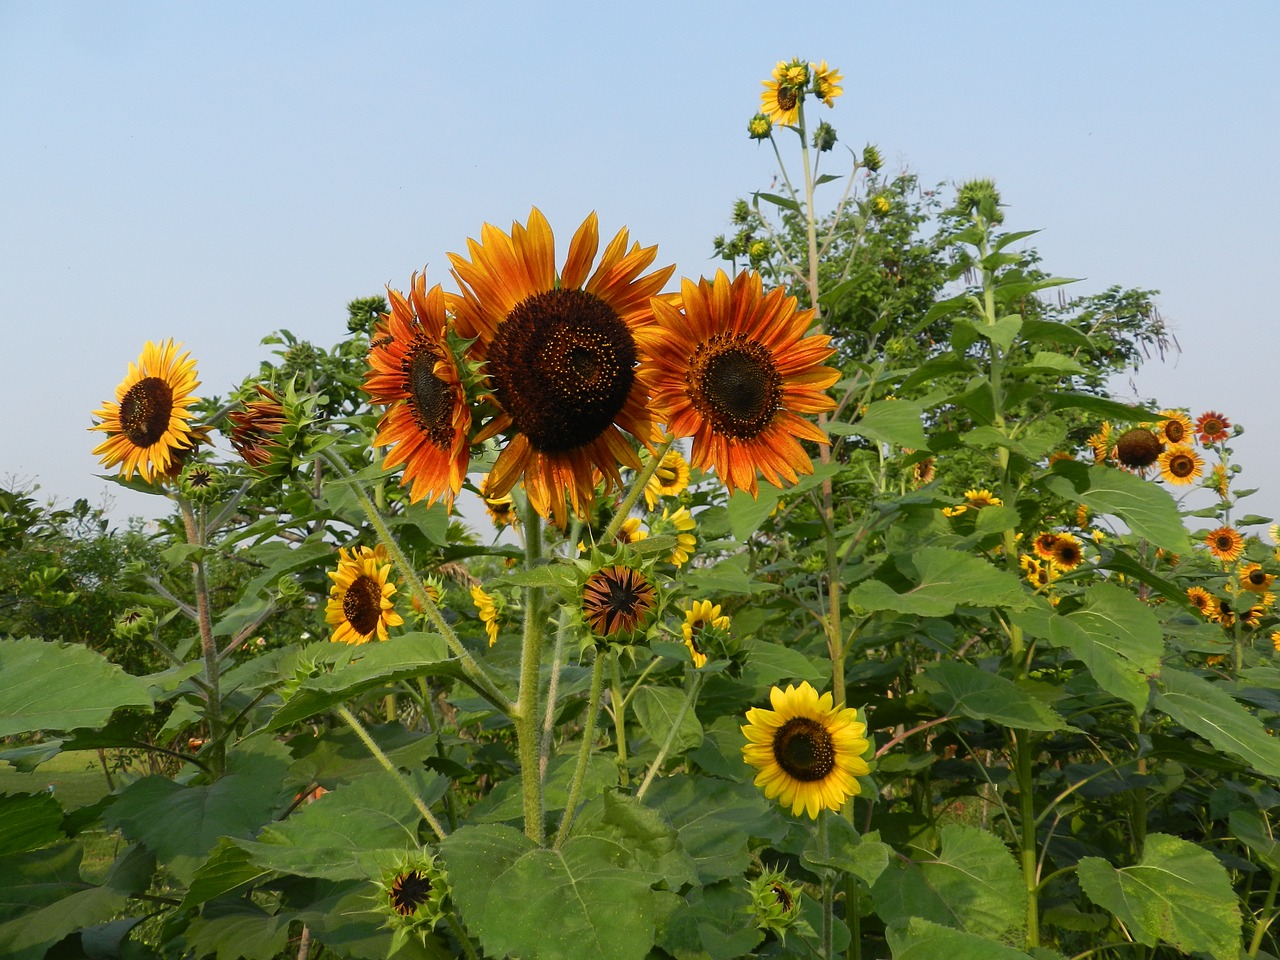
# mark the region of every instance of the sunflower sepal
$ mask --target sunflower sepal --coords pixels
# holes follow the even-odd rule
[[[802,917],[803,899],[803,890],[800,884],[789,879],[784,870],[775,869],[763,872],[748,883],[751,903],[743,910],[749,915],[757,928],[775,935],[784,942],[787,932],[794,929],[800,935],[807,938],[814,938],[814,932],[810,924]]]
[[[388,956],[392,956],[414,937],[425,944],[426,939],[447,915],[449,908],[449,881],[445,869],[435,856],[425,851],[414,851],[406,853],[388,865],[374,881],[375,890],[371,895],[372,905],[369,910],[384,917],[383,927],[393,931]]]
[[[608,551],[593,546],[586,558],[575,561],[572,567],[578,572],[569,589],[562,591],[568,606],[575,611],[575,618],[580,624],[581,652],[592,646],[598,651],[621,650],[646,646],[659,636],[657,622],[661,600],[658,579],[652,568],[654,564],[642,560],[636,545],[620,544]]]

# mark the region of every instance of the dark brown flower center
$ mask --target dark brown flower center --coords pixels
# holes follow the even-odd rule
[[[401,915],[410,916],[429,899],[432,885],[429,879],[420,872],[415,870],[398,876],[390,889],[390,899],[393,909]]]
[[[691,364],[689,377],[694,407],[709,420],[714,431],[739,440],[753,440],[768,428],[781,404],[781,378],[766,347],[742,336],[728,337],[717,334],[699,346]]]
[[[1246,577],[1247,582],[1251,585],[1256,586],[1265,586],[1267,583],[1267,574],[1258,568],[1249,572]]]
[[[1221,552],[1229,552],[1234,548],[1235,544],[1234,538],[1230,535],[1226,534],[1221,534],[1216,537],[1214,542],[1217,549]]]
[[[342,603],[344,617],[354,630],[363,637],[375,633],[381,614],[381,604],[382,596],[381,585],[374,579],[366,575],[360,575],[346,590]]]
[[[539,453],[561,453],[589,444],[611,426],[625,404],[634,382],[637,351],[631,331],[610,305],[594,295],[578,289],[557,289],[536,294],[519,303],[500,324],[488,351],[487,366],[497,400],[512,418],[514,429],[524,434]]]
[[[589,625],[599,636],[608,636],[619,631],[634,629],[654,605],[655,597],[654,588],[643,574],[626,567],[617,566],[597,571],[588,578],[583,591],[583,610]]]
[[[120,404],[120,419],[123,434],[137,447],[145,448],[157,443],[164,435],[169,426],[173,405],[173,392],[171,387],[163,378],[147,377],[130,387]]]
[[[1184,454],[1178,454],[1168,459],[1168,470],[1171,475],[1178,478],[1185,478],[1193,475],[1195,471],[1195,462],[1191,456]]]
[[[774,736],[773,745],[774,756],[779,766],[788,774],[797,780],[813,782],[822,780],[831,773],[835,766],[835,753],[834,744],[828,731],[821,723],[806,717],[794,717],[786,721]]]
[[[1069,542],[1059,542],[1053,549],[1054,557],[1061,566],[1068,567],[1072,567],[1078,564],[1082,558],[1082,554],[1078,547]]]
[[[1146,428],[1134,428],[1123,433],[1117,440],[1116,455],[1122,465],[1132,468],[1142,468],[1155,463],[1160,454],[1162,445],[1158,437]]]
[[[1166,439],[1171,443],[1179,443],[1186,437],[1186,430],[1181,422],[1176,420],[1169,420],[1164,425],[1164,431]]]
[[[405,372],[405,386],[412,399],[411,405],[415,422],[419,429],[438,445],[446,446],[451,444],[453,437],[451,426],[455,395],[454,391],[449,384],[435,375],[434,368],[439,356],[423,342],[416,342],[402,362]]]
[[[793,87],[785,85],[780,85],[777,94],[777,102],[780,108],[784,111],[790,111],[796,107],[798,99],[798,95],[797,90]]]

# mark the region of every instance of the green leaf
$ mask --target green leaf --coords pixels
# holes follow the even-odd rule
[[[1080,374],[1085,372],[1085,368],[1077,361],[1064,355],[1047,351],[1038,351],[1023,369],[1029,372],[1041,372],[1045,371],[1068,375]]]
[[[52,794],[43,792],[38,794],[20,794],[12,795],[0,793],[0,857],[19,853],[45,846],[62,837],[63,810]]]
[[[656,748],[665,742],[686,699],[684,691],[669,687],[644,686],[637,691],[634,700],[636,713],[644,731]],[[691,706],[684,711],[670,750],[670,756],[677,756],[701,744],[703,734],[701,725]]]
[[[1188,841],[1161,833],[1149,833],[1145,840],[1142,859],[1138,865],[1117,869],[1098,857],[1086,857],[1078,863],[1079,884],[1091,901],[1115,914],[1138,943],[1153,946],[1162,941],[1185,953],[1204,950],[1217,960],[1236,960],[1239,950],[1241,918],[1238,902],[1226,869],[1210,851]]]
[[[1188,672],[1166,667],[1153,702],[1154,707],[1206,740],[1216,748],[1236,756],[1266,776],[1280,777],[1280,743],[1270,736],[1261,721],[1216,684]]]
[[[1011,728],[1039,731],[1063,730],[1067,725],[1058,714],[1008,679],[987,673],[976,666],[963,662],[943,661],[927,665],[916,684],[944,711],[989,721]]]
[[[261,907],[247,900],[241,899],[230,902],[211,905],[203,914],[192,919],[185,938],[201,957],[213,956],[218,960],[271,960],[283,951],[288,941],[289,927],[294,918],[294,913],[269,914]]]
[[[764,933],[752,924],[744,922],[752,900],[744,884],[725,881],[702,887],[693,887],[660,926],[657,945],[674,957],[702,960],[731,960],[756,955],[752,952],[764,937]]]
[[[797,213],[801,212],[798,203],[794,200],[770,193],[760,192],[756,192],[752,194],[756,201],[757,209],[759,200],[764,200],[782,209]]]
[[[1029,955],[994,940],[931,922],[923,918],[915,917],[895,922],[886,929],[886,936],[894,960],[937,960],[942,957],[948,960],[1031,960]]]
[[[1254,809],[1235,809],[1228,815],[1231,834],[1251,849],[1263,862],[1273,874],[1280,869],[1280,839],[1276,838],[1274,828],[1269,814],[1260,813]]]
[[[754,497],[744,490],[735,490],[728,500],[727,505],[730,526],[733,536],[740,541],[746,542],[760,529],[764,521],[775,508],[782,493],[781,489],[768,484],[759,486],[759,495]]]
[[[1157,416],[1155,412],[1142,407],[1126,404],[1089,394],[1066,392],[1046,392],[1043,396],[1050,410],[1079,409],[1102,418],[1127,422],[1151,419]]]
[[[929,441],[923,430],[923,409],[919,404],[902,399],[872,401],[868,406],[865,413],[854,425],[857,432],[869,438],[896,446],[917,449],[927,448]]]
[[[541,960],[642,960],[649,952],[658,913],[653,884],[662,879],[658,873],[639,868],[629,851],[617,842],[597,837],[571,837],[560,850],[543,850],[521,833],[502,824],[460,828],[439,845],[452,881],[452,896],[468,929],[478,937],[487,953],[497,956],[510,954]]]
[[[179,908],[184,910],[231,892],[244,885],[269,875],[275,871],[257,865],[249,852],[236,845],[233,840],[222,838],[206,861],[197,869]]]
[[[803,681],[820,682],[829,675],[809,657],[797,650],[769,640],[748,638],[742,641],[741,648],[746,656],[746,667],[750,674],[750,681],[757,686],[778,684],[784,681]]]
[[[0,640],[0,673],[5,678],[0,687],[0,737],[42,730],[69,730],[105,725],[115,710],[124,707],[142,707],[150,712],[154,705],[145,683],[83,645],[24,638]]]
[[[803,853],[803,859],[809,866],[840,872],[848,872],[860,878],[870,889],[888,866],[892,848],[876,839],[877,833],[865,838],[859,835],[855,827],[841,816],[824,810],[821,815],[826,822],[827,836],[826,853],[823,852],[817,832],[812,836]]]
[[[1109,514],[1117,516],[1137,535],[1170,552],[1185,553],[1190,552],[1190,542],[1176,503],[1167,491],[1135,475],[1104,465],[1089,465],[1074,461],[1059,461],[1054,467],[1054,473],[1043,481],[1044,485],[1060,496],[1084,504],[1097,514]]]
[[[641,869],[653,871],[665,879],[667,887],[674,890],[698,881],[695,862],[684,849],[676,829],[664,819],[659,812],[645,805],[633,796],[614,789],[607,791],[588,803],[574,821],[571,833],[573,837],[594,837],[615,842],[629,851]]]
[[[276,730],[299,722],[368,691],[404,680],[425,676],[458,676],[460,672],[457,662],[449,659],[444,639],[435,634],[411,633],[391,638],[385,642],[356,645],[318,644],[303,651],[304,656],[319,651],[314,657],[316,674],[304,680],[272,718],[265,729]]]
[[[1012,346],[1020,331],[1023,322],[1021,317],[1016,315],[1007,315],[999,318],[994,324],[971,320],[964,322],[972,327],[975,332],[999,346],[1002,352],[1008,352]]]
[[[1162,630],[1151,609],[1126,590],[1110,583],[1098,583],[1086,590],[1084,607],[1065,617],[1055,616],[1049,622],[1048,639],[1057,646],[1065,646],[1089,668],[1091,674],[1102,689],[1128,702],[1139,715],[1146,709],[1150,693],[1149,678],[1158,672],[1164,647]]]
[[[877,914],[888,924],[917,917],[993,939],[1017,929],[1025,922],[1026,896],[1025,882],[1009,849],[994,835],[974,827],[952,824],[940,828],[941,851],[934,858],[903,864],[893,864],[880,875],[871,891]]]
[[[1093,345],[1089,337],[1074,327],[1060,322],[1029,319],[1025,319],[1021,333],[1023,340],[1029,343],[1051,343],[1078,349],[1091,350]]]
[[[1020,581],[1007,571],[999,569],[982,559],[960,551],[941,547],[926,547],[915,551],[910,558],[916,569],[915,584],[903,593],[898,593],[887,584],[877,580],[866,580],[850,592],[849,603],[871,611],[887,610],[921,616],[940,617],[952,614],[958,605],[1024,607],[1029,601]]]

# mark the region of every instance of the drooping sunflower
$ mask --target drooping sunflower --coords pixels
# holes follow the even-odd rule
[[[267,387],[257,384],[258,399],[245,402],[242,409],[230,412],[227,417],[233,425],[229,438],[231,445],[250,466],[260,468],[271,464],[277,452],[284,448],[281,435],[288,421],[281,398]]]
[[[638,330],[651,322],[650,299],[668,282],[674,266],[643,274],[656,257],[656,248],[631,244],[625,227],[607,245],[593,274],[590,270],[599,246],[597,215],[589,215],[573,236],[561,275],[556,275],[554,237],[545,216],[535,207],[526,226],[513,222],[510,235],[485,223],[479,243],[468,240],[469,258],[448,254],[462,294],[455,301],[455,326],[461,337],[474,338],[473,355],[485,363],[487,387],[500,411],[479,431],[477,442],[501,434],[509,435],[488,479],[492,495],[504,495],[522,478],[530,501],[539,514],[557,519],[563,512],[566,494],[575,514],[582,517],[594,501],[597,478],[603,478],[606,492],[621,482],[619,464],[639,470],[640,462],[622,430],[649,445],[653,427],[644,391],[636,377]]]
[[[1249,563],[1241,568],[1238,573],[1240,585],[1243,589],[1259,594],[1266,594],[1270,586],[1275,579],[1275,575],[1266,573],[1259,563]]]
[[[519,521],[513,498],[509,494],[495,495],[489,485],[489,475],[483,475],[480,480],[478,487],[487,512],[495,527],[516,526]]]
[[[475,585],[470,588],[470,593],[473,603],[484,626],[488,641],[490,648],[497,642],[499,631],[497,604],[494,597],[490,595],[479,586]]]
[[[1202,475],[1204,462],[1191,447],[1183,445],[1171,446],[1158,456],[1158,460],[1162,479],[1172,484],[1183,485],[1192,483]]]
[[[641,527],[642,520],[638,517],[628,517],[620,526],[617,536],[617,541],[624,544],[634,543],[646,539],[650,533]]]
[[[1115,456],[1122,466],[1135,470],[1141,470],[1155,463],[1161,454],[1162,442],[1152,431],[1143,427],[1135,427],[1124,432],[1117,439],[1115,445]]]
[[[806,66],[802,62],[794,61],[779,61],[773,70],[772,79],[763,81],[760,112],[775,124],[795,125],[798,121],[800,104],[804,97],[809,78]]]
[[[1190,418],[1182,412],[1170,409],[1160,411],[1159,415],[1162,419],[1157,423],[1157,431],[1160,438],[1165,444],[1172,446],[1190,443],[1193,433],[1193,428]]]
[[[584,621],[599,640],[608,641],[626,639],[642,628],[657,605],[657,591],[652,581],[641,569],[621,564],[601,568],[589,574],[583,586],[581,604]]]
[[[411,503],[426,498],[429,506],[441,498],[450,507],[460,489],[469,465],[469,438],[471,415],[455,360],[446,340],[446,296],[438,283],[427,291],[424,274],[413,274],[408,297],[388,287],[391,312],[376,324],[371,342],[364,388],[373,402],[387,407],[379,423],[374,445],[390,447],[383,464],[384,470],[405,464],[401,484],[409,486]]]
[[[1205,542],[1213,556],[1224,563],[1233,563],[1240,557],[1244,550],[1244,539],[1240,533],[1231,527],[1223,526],[1212,531],[1206,536]]]
[[[705,665],[708,659],[705,649],[704,635],[709,631],[727,631],[730,626],[730,617],[721,614],[721,606],[705,600],[696,600],[686,612],[684,621],[681,626],[684,641],[695,667],[699,669]]]
[[[843,78],[842,74],[834,68],[829,68],[824,60],[817,65],[810,64],[812,75],[812,88],[815,96],[829,107],[833,107],[835,98],[843,94],[843,88],[839,85]]]
[[[682,281],[681,309],[659,298],[652,301],[656,323],[636,336],[650,357],[639,372],[667,429],[677,437],[693,437],[690,461],[699,470],[713,465],[728,490],[742,489],[756,495],[758,473],[777,487],[812,472],[812,462],[798,440],[828,443],[825,433],[800,416],[833,409],[834,403],[824,391],[839,378],[839,371],[822,364],[833,352],[827,335],[807,335],[813,311],[796,309],[796,300],[779,287],[764,295],[760,275],[744,270],[732,281],[719,269],[713,280]]]
[[[678,568],[688,561],[696,548],[697,540],[693,532],[696,528],[696,521],[688,509],[682,506],[671,513],[664,507],[661,524],[671,529],[677,538],[677,543],[667,560]]]
[[[1219,463],[1212,468],[1208,484],[1224,501],[1229,495],[1230,478],[1227,464]]]
[[[912,479],[914,484],[918,486],[922,486],[932,482],[936,474],[936,466],[934,457],[928,457],[915,463],[912,468]]]
[[[769,696],[773,709],[751,708],[746,713],[747,724],[741,728],[748,742],[743,748],[744,761],[759,770],[754,781],[768,799],[776,799],[795,814],[805,811],[814,820],[822,809],[839,810],[846,799],[861,792],[856,778],[871,772],[862,755],[868,747],[865,724],[859,721],[856,708],[835,708],[832,693],[819,694],[806,680],[798,688],[790,684],[784,691],[774,685]]]
[[[1082,563],[1084,558],[1081,541],[1073,535],[1068,533],[1059,533],[1050,551],[1050,560],[1058,569],[1069,570],[1075,569]]]
[[[1113,431],[1111,425],[1107,422],[1103,422],[1098,432],[1092,435],[1086,440],[1086,444],[1091,449],[1095,463],[1102,464],[1110,456],[1113,446]]]
[[[688,463],[678,450],[669,450],[663,457],[660,463],[646,485],[644,492],[647,507],[651,510],[655,509],[660,499],[667,496],[677,496],[688,487],[690,476],[690,468]]]
[[[1216,601],[1212,594],[1202,587],[1194,586],[1186,589],[1187,597],[1193,606],[1203,615],[1211,618],[1214,611]]]
[[[107,433],[107,438],[91,451],[108,468],[120,465],[121,474],[126,481],[136,473],[149,483],[159,476],[176,475],[176,462],[200,440],[202,434],[188,423],[192,416],[189,409],[198,399],[193,392],[198,385],[196,365],[187,352],[179,353],[182,345],[170,339],[158,344],[147,340],[137,363],[130,363],[128,373],[115,390],[116,401],[106,401],[93,415],[101,421],[88,429]]]
[[[403,625],[404,620],[395,610],[392,598],[397,588],[389,579],[391,567],[385,548],[380,544],[373,548],[358,546],[351,549],[340,548],[338,569],[327,574],[334,581],[326,608],[326,622],[335,628],[330,641],[352,644],[363,644],[374,640],[385,641],[388,637],[388,627]]]
[[[1235,624],[1237,617],[1230,599],[1223,597],[1215,597],[1209,613],[1209,618],[1213,621],[1219,623],[1228,628]]]
[[[1037,557],[1046,560],[1053,559],[1053,549],[1059,538],[1059,533],[1048,531],[1038,535],[1033,542],[1033,549]]]
[[[1223,441],[1228,437],[1231,424],[1229,420],[1221,414],[1214,411],[1210,411],[1201,415],[1195,422],[1195,427],[1200,443],[1206,447]]]

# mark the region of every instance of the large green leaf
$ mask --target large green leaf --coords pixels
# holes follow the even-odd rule
[[[62,836],[63,809],[52,794],[42,792],[38,794],[0,794],[0,856],[5,856],[38,848],[51,843]]]
[[[869,888],[874,884],[887,867],[892,849],[878,839],[877,833],[865,838],[859,835],[855,827],[842,817],[829,811],[823,811],[821,815],[825,821],[827,838],[825,852],[817,834],[811,838],[803,853],[803,859],[810,866],[851,873],[864,881]]]
[[[486,952],[496,956],[511,954],[534,960],[644,960],[653,941],[655,922],[661,912],[652,886],[662,878],[657,872],[641,869],[624,845],[598,837],[573,837],[559,850],[540,849],[533,841],[512,828],[497,824],[460,828],[439,846],[451,878],[453,898],[468,929],[478,936]]]
[[[1280,777],[1280,743],[1268,734],[1261,721],[1216,684],[1188,672],[1166,668],[1153,702],[1154,707],[1206,740],[1216,748],[1238,757],[1266,776]]]
[[[746,542],[760,530],[765,520],[776,507],[783,491],[769,484],[759,486],[758,494],[754,496],[743,490],[735,490],[730,496],[726,505],[732,534],[739,541]]]
[[[820,682],[830,674],[798,650],[773,641],[759,638],[747,638],[742,641],[741,648],[746,655],[746,666],[744,670],[744,680],[755,687],[776,684],[786,681],[804,681]]]
[[[1054,466],[1054,474],[1044,479],[1044,486],[1062,497],[1084,504],[1097,514],[1115,516],[1121,519],[1133,533],[1168,551],[1186,554],[1191,548],[1176,502],[1166,490],[1133,474],[1104,465],[1088,465],[1074,461],[1059,461]]]
[[[935,857],[904,864],[890,865],[878,878],[872,888],[872,897],[878,914],[887,924],[917,917],[994,939],[1017,929],[1025,922],[1026,894],[1025,882],[1009,849],[994,835],[974,827],[952,824],[940,828],[941,850]]]
[[[927,448],[929,441],[923,430],[924,411],[920,404],[902,399],[872,401],[868,406],[864,415],[853,424],[854,431],[862,435],[894,446],[921,449]]]
[[[1185,953],[1204,950],[1217,960],[1236,960],[1239,951],[1241,919],[1239,906],[1228,872],[1211,852],[1184,839],[1153,832],[1146,837],[1142,859],[1138,865],[1117,869],[1098,857],[1086,857],[1077,864],[1080,885],[1092,902],[1108,910],[1121,920],[1137,942],[1154,947],[1160,940]]]
[[[661,747],[674,727],[676,731],[669,752],[669,756],[677,756],[700,745],[703,736],[702,727],[692,707],[685,708],[686,696],[684,691],[670,687],[643,686],[637,691],[634,700],[636,714],[645,733],[656,748]],[[678,727],[676,721],[679,716]]]
[[[309,674],[291,692],[286,701],[267,725],[267,729],[276,730],[299,722],[368,691],[414,677],[461,674],[457,662],[450,660],[444,640],[436,634],[412,633],[391,638],[385,642],[356,645],[312,645],[298,656],[310,666]]]
[[[896,921],[886,931],[886,938],[892,952],[893,960],[937,960],[942,957],[948,960],[1032,960],[1029,955],[1000,942],[917,917]]]
[[[683,846],[677,831],[658,811],[647,806],[630,794],[611,789],[588,803],[574,821],[571,836],[576,837],[594,837],[615,842],[630,852],[639,867],[662,875],[669,889],[678,889],[697,882],[695,863]]]
[[[222,838],[206,861],[197,869],[179,908],[185,910],[230,892],[246,884],[250,883],[276,872],[255,863],[249,851],[243,849],[230,839]]]
[[[1027,594],[1017,577],[967,553],[942,547],[926,547],[916,551],[909,557],[915,569],[914,584],[901,594],[880,580],[866,580],[850,592],[849,603],[871,611],[887,610],[920,616],[940,617],[950,615],[958,605],[1019,607],[1028,603]]]
[[[288,940],[289,927],[294,918],[293,913],[271,914],[245,898],[230,902],[212,905],[200,916],[193,918],[186,934],[186,939],[201,957],[213,957],[217,960],[271,960],[283,950]]]
[[[1236,809],[1229,814],[1229,823],[1231,834],[1246,845],[1257,855],[1273,874],[1280,869],[1280,841],[1275,834],[1275,828],[1269,813],[1263,813],[1250,809]]]
[[[917,684],[943,711],[989,721],[1008,727],[1036,731],[1050,731],[1066,728],[1066,723],[1057,713],[1006,678],[990,674],[971,664],[953,661],[943,661],[927,665]]]
[[[0,737],[41,730],[70,730],[104,725],[115,710],[124,707],[141,707],[151,711],[154,704],[145,682],[126,673],[119,667],[84,645],[25,638],[0,640]]]
[[[726,880],[715,884],[693,887],[678,904],[676,909],[660,924],[657,945],[672,956],[702,960],[729,960],[754,955],[752,951],[764,937],[764,933],[753,924],[742,922],[751,907],[751,897],[745,885]]]

